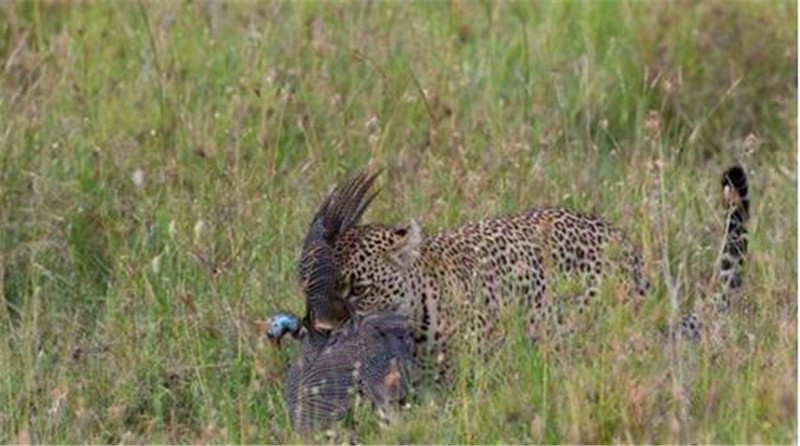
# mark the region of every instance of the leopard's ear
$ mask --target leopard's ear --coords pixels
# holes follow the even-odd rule
[[[390,259],[398,266],[402,268],[409,268],[419,255],[419,251],[424,235],[418,223],[412,219],[407,224],[396,227],[392,230],[395,236],[394,246],[389,254]]]

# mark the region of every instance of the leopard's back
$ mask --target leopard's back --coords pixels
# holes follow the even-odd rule
[[[638,251],[627,241],[622,232],[598,218],[560,208],[536,208],[522,213],[479,220],[440,233],[428,239],[420,248],[420,255],[409,275],[410,287],[413,291],[405,305],[417,327],[417,341],[432,344],[428,346],[440,360],[447,341],[463,327],[468,335],[485,339],[493,335],[497,318],[505,308],[523,308],[531,331],[535,332],[542,320],[558,306],[586,306],[597,291],[596,287],[603,278],[618,271],[631,286],[632,295],[643,296],[647,287]],[[556,277],[576,281],[581,291],[576,295],[562,295],[552,286]],[[466,333],[462,330],[459,339]]]

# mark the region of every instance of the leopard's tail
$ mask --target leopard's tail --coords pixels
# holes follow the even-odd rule
[[[732,296],[742,287],[745,257],[748,250],[748,240],[746,224],[749,218],[750,210],[750,201],[748,193],[748,179],[745,171],[740,165],[734,165],[725,171],[722,178],[722,185],[723,197],[727,210],[725,241],[719,261],[719,276],[722,287],[720,297],[720,309],[725,310],[730,306]]]
[[[719,260],[718,271],[719,284],[721,289],[714,300],[716,304],[709,308],[717,312],[723,312],[727,311],[735,294],[739,291],[743,284],[744,264],[748,246],[746,223],[749,217],[750,207],[747,176],[745,171],[740,165],[734,165],[726,170],[722,177],[722,189],[724,202],[727,209],[725,240]],[[702,317],[695,311],[690,313],[681,321],[680,332],[683,338],[690,340],[697,340],[701,338],[704,327]]]

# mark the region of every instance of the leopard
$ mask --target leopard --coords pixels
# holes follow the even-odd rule
[[[299,277],[306,290],[308,328],[332,333],[348,319],[383,311],[396,311],[408,319],[414,359],[423,368],[434,368],[437,379],[452,375],[454,342],[464,334],[486,339],[496,330],[498,318],[509,308],[521,308],[529,336],[536,342],[553,320],[560,321],[565,307],[582,312],[597,299],[600,285],[609,280],[617,281],[623,300],[638,308],[650,289],[640,250],[621,229],[600,217],[562,207],[536,207],[520,212],[475,220],[428,235],[414,219],[402,224],[361,223],[360,219],[376,194],[369,192],[379,172],[362,171],[341,183],[329,194],[314,217],[301,257]],[[719,260],[722,289],[719,300],[726,301],[741,288],[749,201],[745,171],[738,165],[727,170],[723,176],[723,190],[729,207],[724,255]],[[690,313],[677,331],[690,338],[698,336],[702,326],[696,316]],[[563,276],[579,284],[577,292],[562,293],[556,282]],[[326,279],[322,281],[309,275],[316,265]]]
[[[623,231],[599,217],[560,207],[537,207],[522,212],[471,221],[429,236],[414,219],[399,225],[372,222],[354,225],[330,237],[336,273],[335,294],[359,316],[392,309],[409,318],[414,357],[421,363],[433,364],[437,378],[451,375],[453,340],[465,335],[486,338],[497,329],[497,321],[508,308],[522,308],[528,333],[532,339],[540,338],[549,320],[559,318],[559,309],[566,305],[584,309],[598,296],[600,283],[609,277],[620,278],[627,291],[624,299],[639,303],[643,300],[649,287],[640,252]],[[583,287],[570,295],[555,295],[552,282],[556,276],[574,279]],[[374,180],[369,174],[362,174],[349,181],[358,183]],[[355,190],[355,186],[344,184],[339,190]],[[342,200],[342,194],[333,193],[332,197]]]

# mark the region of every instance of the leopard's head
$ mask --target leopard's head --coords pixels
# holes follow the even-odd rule
[[[337,185],[319,207],[313,218],[304,242],[298,269],[298,276],[306,298],[306,320],[312,330],[325,331],[336,329],[353,317],[355,311],[386,308],[406,291],[401,287],[403,274],[414,262],[422,236],[419,226],[414,223],[395,227],[373,224],[361,225],[360,220],[376,193],[371,188],[379,172],[364,171]]]
[[[406,279],[419,254],[419,249],[424,236],[418,224],[413,220],[407,224],[394,226],[381,224],[367,224],[354,227],[342,234],[336,241],[334,248],[337,272],[337,293],[361,313],[371,312],[390,308],[402,300],[409,291],[407,286]]]

